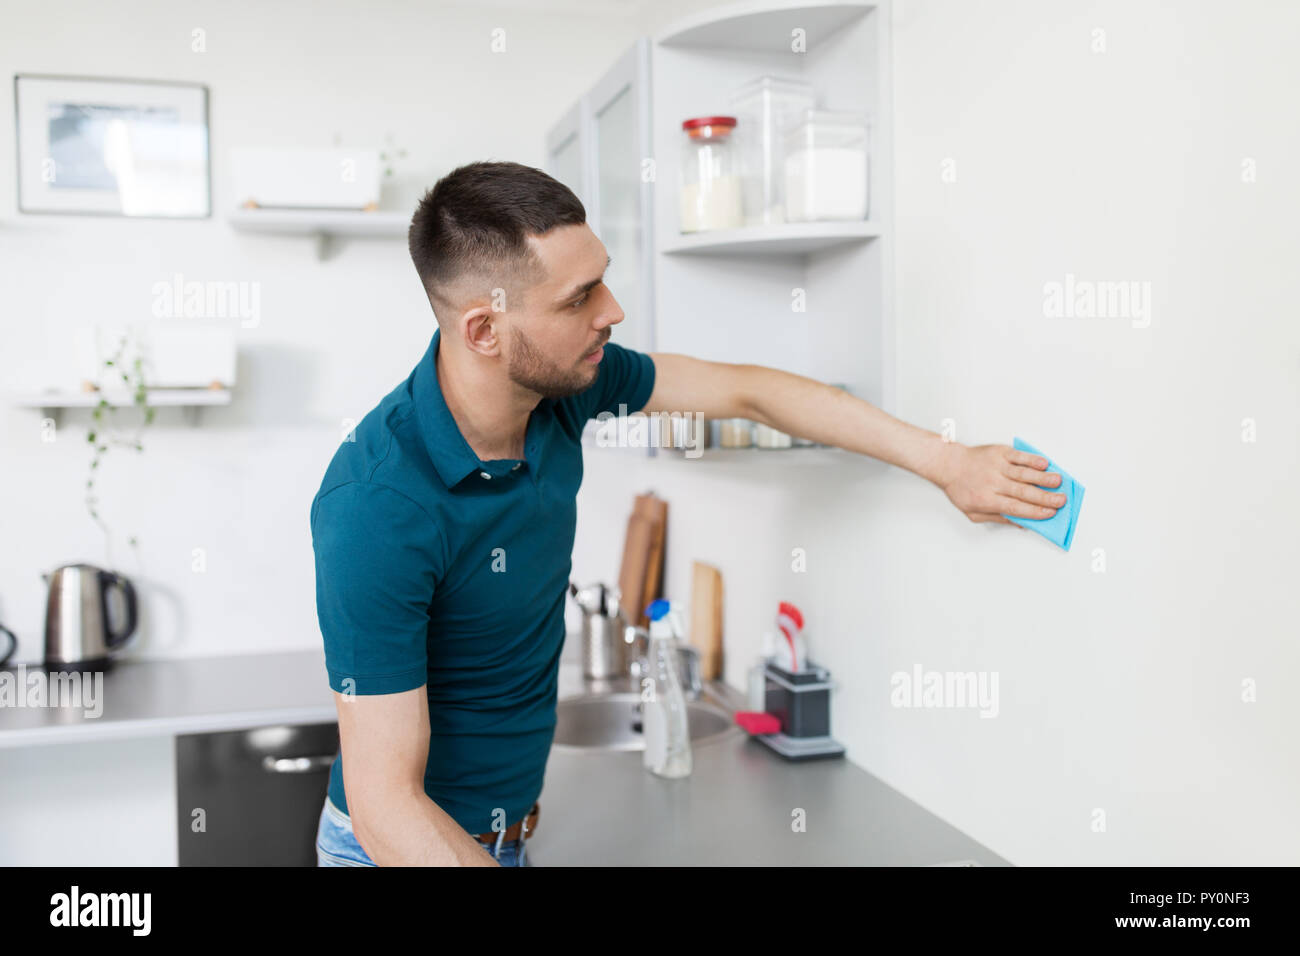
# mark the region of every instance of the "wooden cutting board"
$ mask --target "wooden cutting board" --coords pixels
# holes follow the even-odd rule
[[[700,654],[701,680],[713,680],[722,678],[723,660],[723,592],[722,577],[718,568],[699,562],[694,562],[692,568],[692,584],[690,642]]]
[[[651,493],[636,496],[632,515],[629,519],[619,579],[620,603],[629,621],[641,627],[648,627],[649,621],[645,613],[646,605],[660,596],[666,536],[667,502]]]

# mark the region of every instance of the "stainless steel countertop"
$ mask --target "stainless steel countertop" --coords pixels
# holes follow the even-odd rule
[[[154,660],[118,660],[101,676],[101,716],[87,717],[83,708],[0,706],[0,748],[220,731],[279,724],[301,724],[336,721],[336,712],[325,671],[323,650]],[[19,677],[18,690],[40,667],[11,665],[4,669]]]
[[[693,774],[679,780],[661,779],[642,768],[642,752],[593,752],[553,746],[544,779],[537,833],[529,839],[529,852],[539,867],[573,865],[681,866],[788,865],[928,865],[969,863],[992,867],[1010,864],[843,757],[788,762],[736,726],[734,734],[693,747]],[[593,685],[583,680],[579,663],[561,664],[560,699],[590,692]],[[715,700],[743,707],[738,691],[713,682],[707,688]],[[795,832],[795,808],[802,809],[807,830]],[[620,689],[609,685],[595,685],[597,690]]]
[[[537,835],[529,839],[529,852],[539,866],[588,865],[913,865],[957,864],[1004,865],[1008,863],[843,757],[791,762],[772,752],[737,726],[729,735],[693,747],[693,774],[680,780],[662,780],[642,768],[642,752],[596,752],[553,746],[545,775]],[[81,710],[0,706],[0,748],[227,730],[278,724],[332,722],[336,716],[320,650],[253,655],[118,662],[104,675],[102,716],[88,719]],[[563,699],[599,690],[628,689],[625,685],[594,685],[582,679],[580,662],[566,656],[561,660],[558,695]],[[743,705],[739,693],[723,684],[710,683],[709,696],[733,710]],[[795,808],[802,809],[807,832],[792,829]]]

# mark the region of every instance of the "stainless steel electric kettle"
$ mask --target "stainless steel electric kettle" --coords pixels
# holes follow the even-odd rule
[[[85,564],[62,566],[44,577],[49,586],[46,614],[44,663],[47,668],[83,668],[105,666],[110,658],[110,652],[120,648],[135,631],[138,621],[137,594],[131,582],[122,575]],[[120,600],[120,612],[110,615],[110,594],[116,592]],[[117,627],[110,623],[110,617],[117,617]]]

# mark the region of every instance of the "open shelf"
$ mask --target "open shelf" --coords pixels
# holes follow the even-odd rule
[[[882,231],[877,223],[866,221],[789,223],[683,234],[668,243],[661,251],[665,254],[710,254],[723,255],[746,254],[771,255],[805,254],[848,243],[862,242],[879,237]]]
[[[760,467],[766,462],[781,466],[807,466],[817,468],[859,467],[865,469],[881,470],[888,467],[884,462],[837,447],[826,445],[811,445],[777,449],[754,446],[735,448],[717,446],[703,448],[698,456],[688,457],[685,449],[676,448],[661,448],[657,450],[665,460],[689,463],[703,462],[726,463],[738,463],[746,467]]]
[[[133,393],[122,389],[108,389],[101,391],[80,392],[68,391],[28,391],[9,395],[10,403],[19,407],[41,409],[45,416],[59,422],[62,410],[72,408],[90,408],[98,406],[101,400],[106,400],[112,407],[132,407],[135,403]],[[147,390],[147,404],[151,407],[181,407],[187,411],[187,419],[192,424],[197,423],[198,408],[230,405],[233,392],[224,388],[159,388]]]
[[[361,237],[406,236],[411,216],[405,212],[385,211],[374,211],[266,209],[240,209],[231,212],[229,219],[231,225],[238,231],[296,235],[313,235],[323,233],[339,236]]]
[[[802,3],[786,1],[780,2],[747,3],[706,11],[678,23],[657,38],[658,44],[668,47],[702,47],[749,52],[791,53],[792,29],[803,29],[807,50],[813,50],[822,42],[834,36],[877,6],[875,2],[841,3]]]
[[[297,236],[311,236],[316,238],[318,259],[327,259],[334,240],[348,238],[403,238],[407,236],[411,217],[409,213],[383,210],[365,211],[305,209],[238,208],[229,214],[229,223],[239,232]]]

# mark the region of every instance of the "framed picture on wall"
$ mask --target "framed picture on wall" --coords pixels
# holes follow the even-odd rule
[[[207,86],[197,84],[128,80],[21,75],[14,77],[18,158],[18,206],[21,213],[89,214],[168,218],[205,218],[211,214]]]

